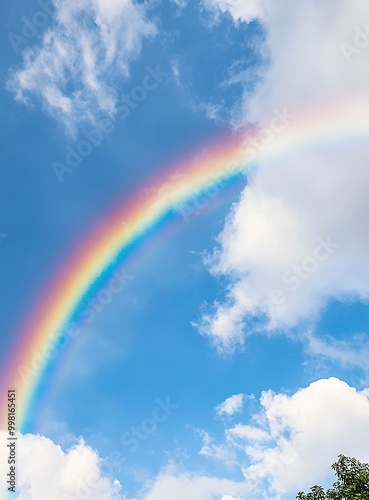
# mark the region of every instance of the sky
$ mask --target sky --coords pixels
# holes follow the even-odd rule
[[[368,301],[369,297],[368,222],[369,155],[368,151],[369,17],[366,0],[300,0],[89,0],[21,0],[1,5],[1,50],[0,291],[2,310],[0,353],[2,403],[5,399],[5,365],[16,371],[16,353],[25,349],[24,330],[39,302],[47,304],[48,286],[69,269],[70,258],[83,246],[86,260],[92,250],[83,243],[111,218],[112,211],[127,200],[145,200],[150,193],[164,200],[168,187],[186,182],[186,166],[192,159],[220,154],[217,147],[232,137],[251,145],[251,160],[245,156],[246,173],[229,182],[215,183],[214,191],[195,192],[185,205],[175,207],[175,224],[167,221],[132,248],[132,259],[111,261],[104,275],[89,291],[93,320],[81,323],[81,333],[47,363],[18,439],[16,492],[6,495],[9,466],[5,427],[0,430],[0,495],[21,500],[291,500],[314,484],[331,485],[331,465],[341,453],[369,462]],[[111,276],[123,276],[123,287],[101,301]]]

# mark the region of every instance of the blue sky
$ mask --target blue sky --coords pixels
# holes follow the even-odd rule
[[[271,165],[260,154],[254,175],[218,197],[212,205],[155,245],[131,270],[129,283],[50,367],[41,389],[40,406],[33,408],[21,446],[17,498],[80,498],[142,500],[193,498],[197,500],[293,499],[299,489],[331,480],[329,466],[341,452],[369,461],[365,422],[369,414],[368,337],[367,187],[369,182],[365,141],[308,150]],[[0,285],[3,308],[0,350],[3,361],[17,332],[50,279],[70,254],[115,204],[146,187],[149,179],[186,154],[227,133],[245,133],[251,124],[262,129],[277,110],[289,109],[303,120],[303,111],[330,102],[342,102],[366,87],[369,79],[365,33],[365,2],[355,0],[348,6],[339,1],[328,31],[323,24],[333,0],[320,7],[309,1],[274,6],[268,1],[206,0],[134,2],[119,0],[74,3],[64,0],[43,9],[36,1],[2,5],[0,18],[3,40],[1,59],[1,88],[2,156],[0,210]],[[293,291],[285,286],[286,300],[280,308],[262,309],[283,275],[311,258],[331,238],[336,245]],[[84,159],[59,182],[52,164],[66,164],[66,154],[108,116],[114,125]],[[165,74],[161,82],[121,120],[122,105],[149,73],[158,68]],[[28,19],[35,34],[20,42]],[[342,44],[345,39],[352,49],[349,62]],[[57,46],[66,49],[67,59],[56,51]],[[357,25],[364,40],[354,37]],[[60,470],[71,470],[62,481]],[[173,409],[164,410],[169,397]],[[137,426],[143,438],[133,435]]]

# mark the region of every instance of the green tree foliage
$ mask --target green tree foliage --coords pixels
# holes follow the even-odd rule
[[[369,500],[369,464],[360,462],[354,458],[347,457],[341,454],[336,462],[331,466],[338,480],[333,485],[333,487],[325,492],[323,488],[319,486],[313,486],[308,493],[299,492],[296,498],[298,500]]]

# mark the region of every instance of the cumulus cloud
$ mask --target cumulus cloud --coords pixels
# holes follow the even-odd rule
[[[232,460],[232,468],[243,472],[244,482],[235,482],[217,477],[192,474],[178,470],[173,465],[162,471],[148,487],[148,491],[142,495],[142,500],[153,500],[165,498],[183,498],[193,498],[197,500],[234,499],[289,499],[302,489],[307,489],[313,484],[331,483],[333,475],[330,467],[340,453],[355,457],[364,462],[369,460],[369,438],[366,430],[369,417],[369,389],[359,391],[336,378],[318,380],[290,395],[268,391],[263,392],[259,401],[260,405],[258,410],[247,417],[241,416],[238,424],[225,430],[223,439],[211,440],[211,447],[227,451],[238,458]],[[224,464],[228,469],[229,463],[223,453]],[[212,460],[214,456],[210,453],[202,455]],[[208,437],[207,431],[203,434]]]
[[[191,473],[180,470],[173,465],[164,468],[153,480],[148,482],[135,499],[126,497],[119,481],[106,478],[102,473],[103,461],[95,451],[81,440],[78,444],[65,451],[50,439],[39,435],[18,435],[17,454],[17,484],[15,498],[19,500],[50,500],[74,500],[79,499],[100,500],[160,500],[174,498],[178,500],[217,500],[226,494],[231,499],[233,495],[241,495],[250,489],[245,482],[236,482],[224,478]],[[8,471],[6,446],[1,446],[0,457],[0,474],[3,479]],[[5,445],[6,439],[6,431],[0,431],[0,442]]]
[[[332,475],[330,466],[340,454],[354,456],[363,461],[369,461],[369,437],[366,431],[369,414],[369,405],[368,390],[359,391],[339,379],[330,378],[317,381],[291,395],[269,391],[263,392],[260,399],[260,409],[246,420],[243,416],[238,424],[225,430],[224,441],[219,441],[219,446],[225,446],[238,452],[238,464],[253,495],[247,497],[268,499],[276,497],[289,498],[298,491],[304,488],[330,481]]]
[[[217,476],[200,471],[187,471],[173,463],[162,469],[158,475],[147,482],[133,500],[161,500],[171,498],[201,500],[254,500],[277,498],[289,498],[298,491],[314,484],[332,480],[330,466],[339,454],[354,456],[363,461],[369,461],[369,437],[367,431],[367,423],[369,419],[369,389],[357,390],[339,379],[331,378],[318,380],[290,395],[268,391],[261,393],[259,410],[247,416],[240,414],[238,423],[232,427],[225,427],[224,435],[215,440],[204,430],[205,445],[215,453],[202,453],[204,458],[218,460]],[[49,500],[71,500],[77,498],[89,498],[93,500],[128,500],[119,482],[108,478],[102,473],[104,462],[94,450],[81,441],[66,451],[46,437],[30,434],[18,437],[18,490],[15,498],[22,500]],[[0,475],[4,478],[7,470],[5,445],[0,449]],[[234,473],[245,477],[242,481],[228,478],[230,465]],[[5,443],[6,433],[1,431],[0,440]],[[226,472],[222,474],[219,467],[223,462]]]
[[[263,393],[260,400],[261,408],[260,414],[253,417],[261,424],[254,426],[255,431],[263,431],[257,444],[246,437],[245,450],[253,463],[244,468],[244,476],[250,480],[257,481],[267,479],[273,490],[280,492],[293,491],[299,488],[324,481],[329,473],[330,466],[340,453],[350,456],[354,456],[363,461],[369,461],[369,438],[366,429],[369,416],[369,400],[367,396],[339,379],[331,378],[319,380],[290,396],[283,394],[275,394],[270,391]]]
[[[55,10],[55,17],[53,26],[45,32],[40,46],[24,50],[22,67],[12,73],[9,82],[9,87],[14,93],[17,100],[28,103],[39,100],[50,114],[65,125],[72,134],[80,123],[95,122],[99,116],[113,116],[116,110],[117,93],[114,87],[117,82],[128,77],[130,61],[140,52],[143,39],[156,33],[155,25],[147,20],[144,6],[136,3],[132,0],[83,0],[76,2],[69,0],[54,0]]]
[[[251,121],[263,128],[276,110],[287,110],[294,118],[288,127],[290,134],[301,127],[302,138],[326,119],[326,129],[321,131],[324,136],[331,127],[333,137],[322,144],[318,135],[314,143],[292,149],[296,142],[290,140],[288,154],[271,157],[261,151],[257,160],[258,170],[250,179],[239,202],[233,209],[218,240],[218,246],[207,262],[214,275],[228,278],[229,285],[225,299],[204,315],[199,325],[200,331],[214,340],[219,347],[232,349],[244,341],[245,332],[253,332],[263,319],[263,328],[269,330],[297,331],[296,327],[312,327],[330,299],[367,301],[369,296],[369,245],[367,217],[369,206],[367,193],[369,186],[369,155],[363,135],[357,132],[369,127],[365,103],[359,97],[365,95],[369,80],[367,61],[369,37],[365,37],[367,6],[365,0],[317,2],[288,0],[284,2],[260,2],[266,9],[264,15],[255,14],[266,27],[266,41],[270,62],[255,92],[241,103],[234,119],[241,128]],[[235,21],[242,19],[248,23],[248,15],[234,14],[235,3],[214,0],[212,4],[234,16]],[[342,49],[343,41],[363,48],[353,51],[349,64]],[[351,129],[340,141],[336,123],[351,124]],[[275,134],[270,137],[277,150],[282,137]],[[337,109],[337,121],[328,118]]]
[[[54,500],[71,500],[77,498],[88,498],[92,500],[118,500],[123,498],[120,496],[121,486],[117,480],[111,481],[101,474],[101,460],[96,452],[82,441],[65,452],[49,438],[37,435],[28,434],[18,436],[17,453],[17,485],[15,498],[22,500],[30,500],[34,499],[45,500],[52,498]],[[10,467],[6,463],[7,458],[4,445],[0,453],[0,472],[3,479]],[[1,442],[6,440],[5,432],[0,431]]]

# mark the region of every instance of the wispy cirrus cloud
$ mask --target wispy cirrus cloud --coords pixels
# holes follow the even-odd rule
[[[242,394],[235,394],[227,399],[217,406],[215,410],[218,416],[231,416],[238,412],[242,411],[245,399],[249,399],[253,397]]]
[[[70,0],[54,0],[55,14],[53,25],[44,34],[40,45],[25,49],[21,68],[12,71],[8,85],[18,101],[29,104],[41,102],[45,110],[65,127],[69,133],[74,134],[78,126],[84,123],[95,123],[100,116],[114,116],[118,97],[114,85],[120,80],[128,78],[130,62],[139,54],[143,40],[156,34],[156,26],[148,20],[145,5],[135,3],[133,0],[99,0],[74,2]]]
[[[251,0],[247,1],[243,0],[203,0],[203,4],[209,9],[212,10],[215,15],[219,15],[219,12],[224,13],[229,13],[236,22],[245,22],[247,23],[266,18],[268,0]]]

